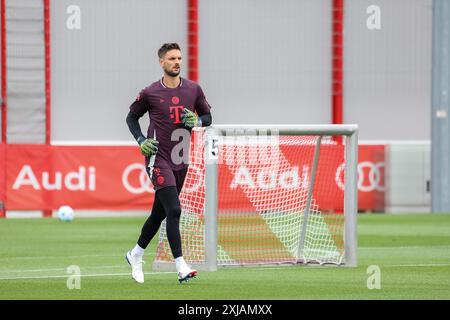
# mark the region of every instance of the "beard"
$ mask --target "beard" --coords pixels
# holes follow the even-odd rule
[[[167,75],[173,77],[175,77],[179,75],[180,73],[181,69],[180,67],[178,71],[164,70]]]

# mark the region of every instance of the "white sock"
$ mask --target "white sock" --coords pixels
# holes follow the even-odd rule
[[[132,248],[131,255],[136,256],[143,256],[144,254],[145,249],[141,248],[137,243],[136,245],[133,249]]]
[[[179,268],[184,268],[186,265],[186,263],[183,257],[181,256],[175,259],[176,269],[179,270],[181,269]]]

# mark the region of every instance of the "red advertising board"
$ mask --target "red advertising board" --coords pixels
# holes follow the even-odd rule
[[[49,210],[56,209],[62,205],[69,205],[76,209],[94,209],[117,210],[149,209],[153,201],[153,187],[146,173],[139,149],[133,146],[56,146],[34,145],[2,145],[0,149],[0,158],[2,162],[0,166],[0,199],[6,199],[6,210]],[[384,206],[384,146],[359,146],[358,184],[359,210],[382,210]],[[255,188],[266,188],[271,181],[265,176],[260,178],[246,174],[246,167],[232,170],[221,164],[218,171],[222,176],[219,194],[234,194],[234,203],[227,203],[227,198],[219,197],[219,207],[246,207],[252,204],[245,191],[253,182]],[[342,158],[320,157],[327,160],[327,171],[319,171],[317,179],[323,180],[326,187],[314,191],[315,200],[325,209],[341,210],[343,205]],[[288,148],[283,151],[291,167],[274,178],[275,183],[282,184],[283,178],[289,183],[289,175],[297,175],[300,184],[309,170],[302,161],[291,157]],[[325,154],[329,151],[325,148],[321,151]],[[189,192],[197,192],[194,187]]]
[[[385,145],[360,145],[358,151],[358,178],[357,182],[358,194],[358,208],[361,210],[384,211],[385,205]]]
[[[6,200],[6,171],[5,173],[6,167],[6,144],[4,143],[0,143],[0,217],[3,217],[5,214],[5,208],[4,208]]]
[[[38,209],[47,210],[56,209],[62,205],[68,205],[80,209],[148,209],[149,205],[153,198],[147,191],[151,191],[144,168],[138,148],[123,146],[118,147],[110,146],[48,146],[26,145],[8,145],[6,170],[7,174],[7,210],[25,210]]]

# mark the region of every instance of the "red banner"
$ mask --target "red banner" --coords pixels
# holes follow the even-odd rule
[[[385,205],[385,145],[363,145],[358,147],[358,179],[357,183],[358,193],[358,208],[361,210],[384,211]]]
[[[304,201],[311,182],[312,168],[312,161],[315,149],[314,145],[286,144],[280,146],[280,151],[276,166],[272,165],[265,169],[257,165],[253,166],[249,163],[241,165],[227,164],[223,161],[219,168],[219,209],[233,209],[251,211],[262,211],[269,210],[270,205],[289,210],[293,203]],[[320,152],[312,197],[314,205],[323,211],[330,211],[343,212],[344,206],[345,166],[343,145],[322,145]],[[384,211],[384,145],[365,145],[358,148],[358,177],[357,181],[358,197],[358,209],[363,210]],[[262,204],[265,200],[267,205]]]
[[[6,144],[4,143],[0,143],[0,217],[2,217],[5,215],[4,208],[6,201],[6,171],[5,173],[6,165]]]
[[[1,145],[0,150],[0,186],[6,180],[6,194],[3,186],[0,191],[0,199],[6,199],[6,210],[49,210],[56,209],[63,205],[69,205],[76,209],[136,210],[149,209],[153,201],[153,187],[147,176],[139,149],[133,146],[56,146],[34,145]],[[365,210],[382,210],[384,206],[384,146],[370,146],[359,146],[358,186],[359,208]],[[337,204],[334,197],[327,196],[327,194],[342,192],[342,159],[333,159],[327,166],[330,170],[319,174],[321,180],[325,179],[328,190],[316,192],[316,201],[329,209],[338,209],[342,207],[342,196]],[[264,176],[251,181],[244,168],[236,172],[224,172],[225,168],[219,169],[225,176],[220,187],[220,194],[233,194],[241,195],[233,206],[248,206],[244,190],[246,183],[263,183],[265,188],[272,181]],[[291,163],[293,170],[300,170],[294,174],[302,175],[302,164],[286,156],[287,160]],[[289,185],[291,171],[274,178],[279,183],[285,179]],[[226,202],[220,201],[219,206],[229,206]],[[6,179],[4,170],[6,167]]]
[[[144,165],[138,148],[123,146],[117,147],[111,146],[48,146],[26,145],[9,145],[7,156],[7,210],[16,210],[38,209],[47,210],[56,209],[62,205],[68,205],[78,209],[148,209],[153,198],[147,191],[151,190],[145,171]]]

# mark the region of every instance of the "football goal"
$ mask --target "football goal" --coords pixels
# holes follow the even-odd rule
[[[337,265],[356,266],[357,262],[357,173],[358,125],[216,125],[206,129],[202,128],[194,130],[191,143],[189,168],[180,198],[182,209],[180,224],[184,259],[195,268],[212,271],[224,266],[299,264]],[[160,231],[158,247],[153,265],[154,269],[174,269],[173,259],[167,239],[164,221]]]

